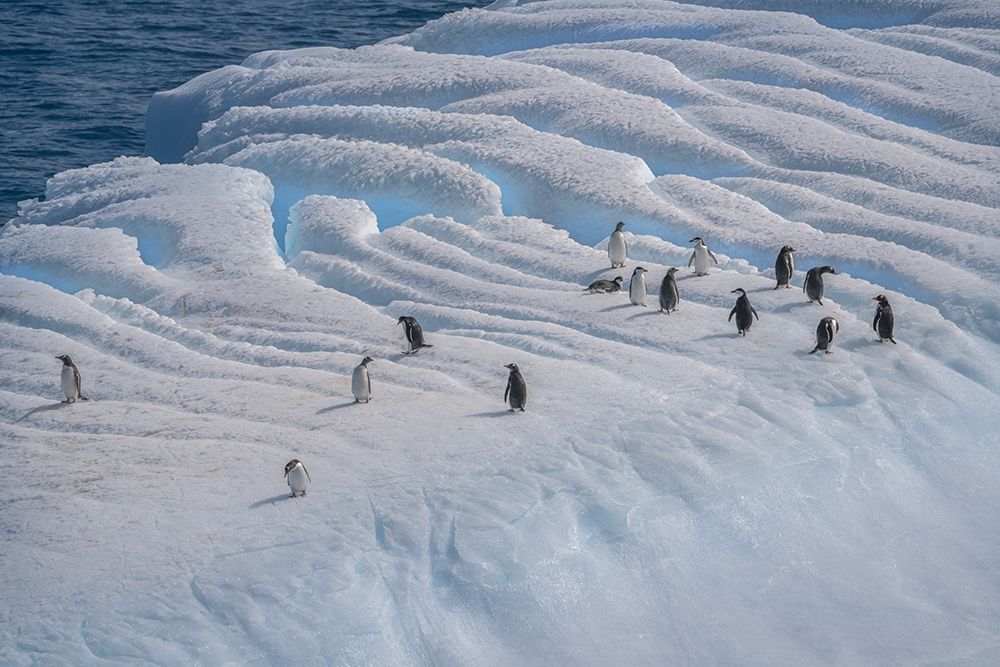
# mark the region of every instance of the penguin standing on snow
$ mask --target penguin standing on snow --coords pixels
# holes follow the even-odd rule
[[[872,299],[878,301],[872,325],[874,331],[878,334],[880,343],[888,340],[894,344],[897,344],[893,337],[894,319],[892,309],[886,297],[880,294]]]
[[[516,408],[523,412],[527,396],[526,384],[517,365],[514,363],[504,365],[510,371],[504,395],[504,401],[509,402],[510,408],[509,412],[514,412]]]
[[[620,291],[623,283],[623,279],[622,276],[618,276],[611,280],[606,280],[602,279],[593,282],[583,291],[587,291],[592,294],[601,293],[615,293]]]
[[[774,289],[776,290],[780,287],[791,288],[790,281],[794,272],[794,265],[793,254],[796,250],[788,245],[784,245],[780,250],[775,263],[775,272],[777,284]]]
[[[808,269],[803,287],[803,291],[809,299],[809,302],[818,301],[821,306],[824,293],[824,287],[823,274],[828,273],[836,275],[835,269],[831,266],[824,266]]]
[[[398,318],[397,325],[403,324],[406,338],[409,344],[409,350],[403,353],[407,355],[414,353],[424,347],[434,347],[424,342],[422,328],[415,318],[408,316],[402,316]]]
[[[352,392],[355,398],[354,403],[368,403],[371,396],[371,385],[368,366],[373,360],[370,356],[366,356],[354,370],[352,377]]]
[[[817,343],[815,347],[809,354],[813,354],[819,350],[823,350],[827,354],[831,354],[834,336],[839,330],[839,325],[836,319],[832,317],[824,317],[820,322],[817,328]]]
[[[735,305],[729,315],[728,321],[732,321],[734,314],[736,317],[736,322],[739,334],[745,336],[747,331],[751,328],[754,316],[759,322],[759,317],[756,311],[751,304],[745,292],[742,288],[738,288],[730,292],[739,294]]]
[[[659,296],[660,312],[664,312],[669,313],[676,310],[679,303],[679,292],[674,274],[678,272],[677,268],[671,267],[667,272],[662,281],[660,287]]]
[[[689,268],[693,261],[696,275],[701,276],[707,275],[709,271],[709,257],[718,265],[718,260],[700,237],[696,237],[688,241],[692,243],[697,242],[691,257],[688,263]]]
[[[608,247],[608,254],[611,264],[611,268],[619,268],[623,267],[627,256],[627,246],[622,229],[626,224],[620,220],[616,225],[615,229],[610,236]]]
[[[631,278],[629,292],[630,300],[632,304],[646,307],[646,303],[647,291],[645,277],[646,270],[642,267],[636,267]]]
[[[69,355],[60,355],[55,357],[63,362],[63,366],[61,372],[61,385],[66,398],[63,402],[69,404],[74,403],[77,399],[84,400],[90,400],[81,394],[81,376],[75,364],[72,360]]]
[[[302,496],[306,495],[306,488],[311,479],[304,465],[297,459],[292,459],[286,464],[284,475],[290,488],[292,499],[298,495]]]

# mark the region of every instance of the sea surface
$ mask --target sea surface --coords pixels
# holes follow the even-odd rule
[[[42,196],[47,178],[60,171],[109,160],[121,155],[141,155],[145,145],[145,111],[150,97],[155,91],[170,89],[202,73],[229,64],[237,64],[256,51],[324,45],[351,48],[408,32],[445,13],[489,4],[489,0],[192,0],[0,0],[0,224],[16,215],[17,201]]]

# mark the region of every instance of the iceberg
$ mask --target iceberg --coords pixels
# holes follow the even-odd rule
[[[120,664],[581,665],[991,664],[1000,661],[999,531],[1000,499],[1000,215],[1000,13],[990,0],[888,0],[878,3],[765,0],[504,0],[446,16],[402,37],[353,50],[318,48],[260,53],[153,96],[148,109],[147,154],[60,173],[0,231],[0,517],[1,663]],[[649,271],[650,308],[631,305],[626,294],[590,295],[583,288],[596,279],[626,278],[640,265]],[[61,405],[56,354],[72,355],[89,402]],[[526,413],[509,414],[502,399],[510,362],[517,362],[529,387]],[[879,293],[892,302],[898,345],[878,344],[871,322]],[[743,339],[726,320],[740,287],[761,316]],[[304,461],[312,477],[308,495],[290,500],[281,470],[292,457]],[[773,259],[784,244],[796,248],[795,290],[774,289]],[[822,307],[797,290],[807,268],[832,264]],[[703,278],[686,269],[692,236],[705,238],[719,260]],[[679,267],[677,312],[657,313],[655,290],[669,267]],[[416,316],[433,346],[409,357],[397,318]],[[372,401],[353,405],[350,371],[371,355]],[[630,252],[624,270],[608,267],[606,240],[621,219]],[[818,321],[829,315],[841,324],[831,355],[811,355]]]

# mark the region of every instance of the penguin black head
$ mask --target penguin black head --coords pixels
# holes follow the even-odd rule
[[[788,245],[786,245],[781,248],[780,253],[793,253],[797,251],[792,247]]]
[[[634,271],[633,275],[637,273],[643,273],[647,272],[647,270],[640,266],[639,266],[634,269]]]
[[[875,297],[872,299],[877,301],[881,304],[886,304],[888,303],[888,299],[884,295],[880,294]]]
[[[510,363],[503,366],[506,368],[512,371],[513,372],[519,372],[519,369],[516,363]]]
[[[301,463],[298,459],[293,459],[288,462],[285,467],[285,471],[284,476],[287,477],[288,473],[297,465]]]
[[[741,295],[742,296],[746,296],[746,291],[742,288],[737,288],[733,290],[732,289],[731,293],[737,293]]]
[[[703,242],[702,238],[697,236],[689,240],[689,243],[699,242]]]
[[[678,272],[680,270],[675,267],[671,267],[667,272],[668,274],[672,275]]]
[[[68,366],[72,366],[73,364],[72,360],[69,355],[61,355],[54,357],[61,360],[63,364]]]
[[[397,325],[402,324],[412,319],[411,317],[407,316],[400,316],[397,321]]]
[[[823,273],[829,273],[835,275],[837,274],[836,270],[831,266],[823,266],[825,267],[821,267],[820,272]]]
[[[613,280],[613,282],[620,284],[623,282],[623,277],[621,276],[616,276]]]
[[[616,223],[615,231],[621,231],[625,224],[623,221],[620,221]]]
[[[362,359],[361,363],[362,365],[366,365],[370,363],[375,360],[370,356],[366,356]]]

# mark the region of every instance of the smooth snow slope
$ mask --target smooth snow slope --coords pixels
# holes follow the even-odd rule
[[[0,232],[0,573],[0,664],[35,664],[665,665],[992,664],[1000,661],[1000,379],[999,18],[993,3],[955,0],[633,2],[553,0],[458,12],[386,45],[261,53],[156,96],[149,107],[149,158],[126,158],[59,175]],[[631,306],[626,295],[588,295],[581,289],[596,278],[628,277],[638,263],[649,270],[650,308]],[[61,406],[58,353],[76,359],[90,401]],[[519,364],[528,383],[528,412],[511,416],[500,399],[511,360]],[[874,342],[872,296],[887,293],[897,314],[896,346]],[[603,245],[616,220],[625,220],[631,256],[624,271],[611,271]],[[737,286],[745,289],[761,317],[744,339],[727,320]],[[797,247],[795,289],[773,291],[773,258],[784,243]],[[680,309],[669,316],[656,312],[656,288],[668,267],[679,266]],[[834,264],[823,306],[808,303],[799,288],[806,268]],[[372,355],[373,402],[352,405],[349,374],[364,355]],[[313,479],[307,497],[289,500],[281,472],[293,456],[304,461]],[[686,267],[691,236],[704,236],[721,263],[699,279]],[[432,347],[407,357],[397,316],[417,316]],[[841,321],[833,355],[808,355],[821,316]]]

